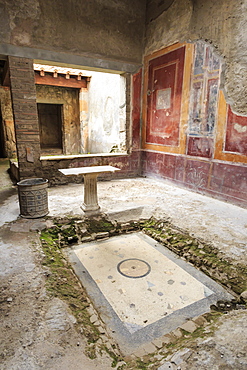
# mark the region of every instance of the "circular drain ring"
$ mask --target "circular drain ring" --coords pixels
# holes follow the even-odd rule
[[[140,259],[134,258],[129,258],[131,259],[126,259],[118,263],[117,268],[118,272],[122,275],[129,278],[140,278],[145,276],[149,274],[151,270],[151,267],[147,262]]]

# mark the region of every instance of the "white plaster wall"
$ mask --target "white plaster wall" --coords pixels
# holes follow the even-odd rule
[[[126,129],[126,97],[125,88],[126,90],[125,78],[119,75],[106,73],[93,72],[89,86],[89,109],[88,132],[88,153],[107,153],[111,151],[113,147],[117,149],[113,151],[125,151]]]

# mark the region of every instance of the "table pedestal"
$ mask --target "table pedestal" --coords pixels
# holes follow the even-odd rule
[[[98,174],[91,173],[89,174],[84,174],[84,202],[81,207],[87,216],[88,215],[96,214],[100,213],[100,206],[98,205],[97,188],[97,178]]]
[[[84,202],[81,207],[85,214],[88,216],[96,215],[100,213],[100,206],[98,205],[97,190],[97,175],[104,173],[110,173],[121,170],[120,169],[109,165],[101,166],[83,167],[63,169],[59,169],[60,172],[67,176],[78,175],[84,175]]]

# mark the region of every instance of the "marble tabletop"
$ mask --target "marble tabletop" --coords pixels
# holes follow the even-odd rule
[[[108,165],[104,166],[100,166],[82,167],[73,168],[63,169],[59,169],[59,171],[65,175],[69,176],[70,175],[81,175],[92,174],[107,173],[114,172],[120,170],[119,168]]]

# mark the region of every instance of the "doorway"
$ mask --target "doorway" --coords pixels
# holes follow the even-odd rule
[[[49,152],[49,154],[62,154],[62,148],[63,150],[62,141],[62,104],[53,104],[37,103],[38,112],[39,126],[40,134],[40,138],[41,152],[44,153]]]

